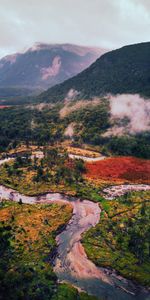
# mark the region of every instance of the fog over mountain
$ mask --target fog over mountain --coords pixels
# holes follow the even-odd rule
[[[79,73],[86,68],[98,58],[99,56],[108,50],[100,48],[85,47],[69,44],[46,44],[36,43],[26,51],[22,53],[16,53],[5,57],[0,60],[0,87],[3,88],[13,87],[18,88],[39,89],[46,89],[56,84],[60,83],[69,78]]]
[[[45,92],[39,97],[39,101],[54,102],[64,101],[71,90],[73,95],[76,95],[76,99],[91,99],[95,97],[100,97],[105,96],[109,94],[115,95],[120,94],[140,94],[150,98],[150,54],[150,42],[142,43],[125,46],[121,48],[108,52],[103,55],[98,59],[88,68],[79,74],[69,79],[63,83],[49,89]]]
[[[40,41],[43,43],[67,43],[84,45],[89,46],[89,45],[112,49],[115,49],[124,45],[148,41],[150,38],[150,0],[75,0],[42,0],[28,0],[24,1],[14,0],[1,0],[0,19],[1,36],[0,51],[0,57],[11,53],[20,51],[23,47],[27,48],[35,42]]]

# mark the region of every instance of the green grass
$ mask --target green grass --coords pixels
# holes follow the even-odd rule
[[[94,228],[90,229],[83,237],[83,244],[89,258],[97,265],[110,268],[115,269],[122,275],[128,278],[133,279],[139,283],[148,286],[150,283],[150,260],[149,256],[150,234],[149,236],[150,228],[150,192],[133,192],[132,194],[126,195],[114,200],[101,202],[101,206],[103,207],[99,224]]]
[[[72,214],[72,209],[71,205],[57,204],[36,205],[24,204],[7,201],[0,202],[0,300],[6,299],[13,300],[85,300],[95,300],[96,298],[87,295],[83,293],[80,294],[75,288],[67,284],[58,284],[56,275],[53,271],[52,265],[51,263],[55,254],[56,244],[55,237],[61,229],[69,220]]]
[[[0,184],[4,185],[17,190],[21,193],[27,195],[35,195],[45,193],[50,191],[57,192],[57,191],[62,192],[69,193],[75,195],[78,184],[83,181],[82,176],[82,172],[80,169],[82,166],[82,161],[78,161],[70,162],[65,152],[60,154],[59,154],[58,150],[47,150],[51,153],[46,155],[43,159],[37,159],[31,160],[28,156],[24,159],[20,158],[16,158],[15,160],[0,166]]]
[[[57,293],[52,299],[53,300],[94,300],[98,299],[93,296],[90,296],[84,293],[79,293],[76,289],[71,286],[67,284],[60,284],[58,288]]]
[[[0,209],[0,256],[0,299],[15,299],[13,300],[40,299],[49,300],[54,293],[57,287],[56,276],[53,271],[51,263],[56,246],[55,237],[60,229],[68,222],[72,214],[72,209],[70,205],[60,205],[56,204],[46,205],[36,205],[22,204],[11,202],[2,202]]]

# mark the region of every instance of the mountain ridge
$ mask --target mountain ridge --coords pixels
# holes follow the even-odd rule
[[[38,97],[39,101],[54,102],[58,102],[64,100],[68,92],[72,89],[78,92],[78,99],[86,99],[95,97],[104,96],[108,94],[118,94],[127,93],[136,94],[134,93],[140,94],[144,96],[150,96],[150,42],[146,42],[137,44],[129,45],[113,50],[104,54],[99,58],[90,66],[79,74],[64,82],[49,89]]]
[[[88,47],[69,44],[47,44],[37,43],[22,53],[17,53],[3,57],[0,61],[0,88],[25,88],[33,90],[36,89],[46,90],[47,88],[62,82],[67,79],[79,73],[86,68],[102,54],[107,50],[98,48]]]

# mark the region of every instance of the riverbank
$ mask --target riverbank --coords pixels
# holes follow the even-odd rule
[[[11,202],[9,201],[4,201],[0,203],[0,235],[1,239],[0,266],[0,275],[3,271],[3,277],[0,276],[0,297],[4,299],[19,299],[29,297],[33,299],[47,299],[47,293],[52,296],[57,288],[57,278],[53,271],[51,262],[56,245],[55,237],[64,227],[71,217],[72,213],[72,205],[61,203],[54,203],[47,205],[43,205],[39,204],[35,205]],[[9,290],[13,284],[13,290]],[[39,284],[41,288],[38,288]]]
[[[100,221],[95,228],[91,228],[88,232],[84,234],[83,243],[85,249],[88,256],[95,264],[99,266],[117,270],[119,274],[138,283],[150,287],[150,275],[149,271],[150,267],[149,252],[149,234],[148,236],[149,229],[150,199],[150,189],[147,191],[133,192],[129,194],[125,194],[116,199],[114,195],[106,201],[105,210],[102,211]],[[111,193],[111,187],[108,193],[109,197]],[[122,192],[128,191],[122,188]]]
[[[88,255],[90,259],[87,257],[84,249],[81,243],[81,234],[96,225],[99,221],[100,215],[100,211],[98,203],[95,203],[88,200],[80,200],[79,198],[69,197],[59,193],[44,193],[46,194],[32,197],[23,195],[16,191],[6,187],[0,186],[1,197],[4,198],[19,202],[29,203],[36,204],[42,204],[46,205],[54,202],[58,203],[59,201],[64,204],[71,203],[73,206],[73,216],[63,232],[57,236],[57,241],[58,245],[55,266],[57,275],[60,281],[64,282],[65,281],[87,292],[98,297],[114,300],[128,300],[135,299],[134,297],[139,300],[147,299],[148,292],[144,288],[132,283],[124,278],[119,279],[106,269],[96,267],[97,261],[92,262],[93,258]],[[92,239],[91,247],[93,254],[97,245]],[[110,205],[105,202],[105,210],[107,214]],[[103,221],[103,216],[104,212],[102,211],[101,215]],[[105,253],[107,257],[107,252],[105,247]],[[90,230],[96,229],[99,224],[94,228]],[[103,210],[103,203],[101,203],[102,208]],[[104,236],[108,236],[106,232]],[[85,247],[87,252],[86,245]]]
[[[100,215],[98,209],[98,204],[89,201],[85,201],[74,198],[69,198],[57,193],[55,194],[50,193],[42,196],[32,197],[26,196],[19,193],[11,189],[1,187],[1,196],[11,200],[19,202],[22,198],[22,202],[29,203],[40,203],[46,205],[51,203],[60,201],[65,204],[70,202],[74,207],[73,216],[66,228],[58,238],[57,237],[58,245],[57,256],[58,260],[60,255],[65,255],[65,261],[62,256],[61,263],[64,264],[65,262],[65,270],[69,270],[64,272],[64,265],[62,265],[57,273],[58,278],[62,281],[68,282],[80,288],[93,295],[102,297],[102,300],[107,294],[107,298],[112,300],[121,299],[121,300],[132,299],[132,292],[139,296],[135,299],[146,299],[148,293],[142,288],[137,289],[136,285],[132,285],[127,281],[122,280],[118,282],[118,279],[106,273],[106,270],[100,269],[95,266],[92,262],[88,260],[82,246],[81,247],[80,241],[82,232],[83,232],[97,223]],[[80,269],[84,266],[88,268],[85,270],[83,269],[83,277]],[[80,264],[76,266],[79,256],[81,260],[79,260]],[[95,246],[93,242],[92,247],[93,251]],[[68,262],[68,255],[71,262],[72,263]],[[63,243],[59,242],[62,238]],[[86,209],[83,210],[84,205]],[[73,244],[71,241],[73,237]],[[93,206],[92,212],[90,211]],[[90,209],[88,208],[88,202]],[[130,293],[126,292],[130,290]],[[61,253],[61,249],[63,250]]]

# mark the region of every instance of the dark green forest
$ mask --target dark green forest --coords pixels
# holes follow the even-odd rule
[[[143,96],[148,97],[150,96],[150,77],[149,73],[150,67],[150,42],[145,43],[137,44],[126,46],[116,50],[111,51],[103,55],[94,63],[87,69],[78,75],[68,80],[61,84],[55,86],[38,96],[38,101],[55,102],[63,101],[67,94],[70,89],[76,90],[79,92],[78,99],[88,99],[97,96],[101,96],[109,94],[121,94],[126,93],[131,94],[135,94],[137,93]]]
[[[149,132],[133,135],[129,135],[118,137],[103,137],[103,133],[111,126],[109,119],[109,105],[107,101],[103,101],[100,105],[90,107],[88,106],[71,113],[62,119],[59,115],[59,111],[62,106],[59,104],[51,108],[47,108],[40,110],[35,107],[13,107],[0,110],[0,151],[2,152],[14,148],[21,143],[25,143],[27,145],[31,144],[40,145],[53,145],[57,142],[60,143],[66,139],[64,135],[65,130],[69,124],[73,122],[75,123],[74,134],[70,142],[75,146],[81,146],[85,143],[94,147],[98,146],[103,155],[131,155],[144,158],[150,158],[150,134]]]

